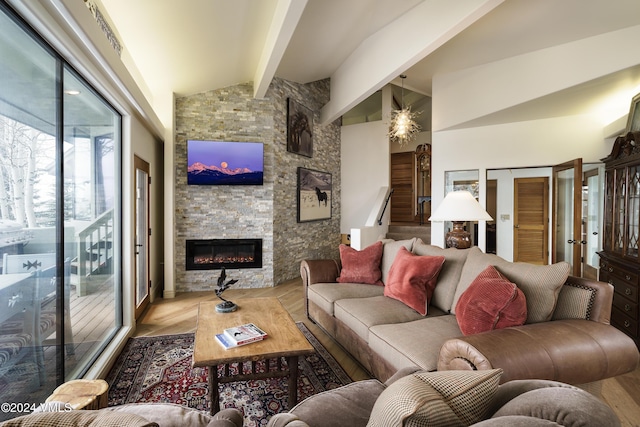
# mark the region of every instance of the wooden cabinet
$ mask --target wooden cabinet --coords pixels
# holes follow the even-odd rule
[[[430,201],[431,193],[431,144],[421,144],[416,150],[416,167],[417,189],[416,193],[418,202],[418,222],[421,224],[431,216],[431,205]]]
[[[622,262],[615,258],[611,258],[605,253],[601,253],[600,270],[599,280],[607,282],[613,285],[615,290],[614,295],[611,319],[612,325],[626,333],[635,340],[636,344],[640,349],[640,344],[638,332],[638,267]]]
[[[603,233],[603,249],[600,253],[600,267],[599,280],[608,282],[615,287],[611,319],[612,324],[632,337],[640,349],[638,305],[638,292],[640,272],[640,261],[638,251],[640,236],[640,132],[629,132],[628,134],[617,138],[611,154],[602,161],[606,164],[605,179],[605,199]]]

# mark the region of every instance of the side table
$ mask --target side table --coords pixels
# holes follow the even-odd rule
[[[73,409],[99,409],[107,407],[108,399],[108,383],[102,379],[94,380],[77,379],[68,381],[58,386],[50,396],[46,400],[46,402],[62,402],[70,404]]]

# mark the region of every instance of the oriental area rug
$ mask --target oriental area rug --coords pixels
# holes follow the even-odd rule
[[[130,403],[152,402],[175,403],[208,412],[210,407],[208,393],[208,368],[191,368],[191,361],[193,349],[194,333],[186,334],[130,338],[106,379],[109,384],[108,405],[112,406]],[[245,426],[261,426],[266,424],[272,415],[287,410],[288,386],[286,377],[261,380],[243,381],[220,384],[220,408],[234,407],[242,411],[245,417]],[[302,322],[296,324],[316,350],[313,354],[299,358],[298,397],[300,401],[311,395],[347,384],[352,381],[337,362]]]

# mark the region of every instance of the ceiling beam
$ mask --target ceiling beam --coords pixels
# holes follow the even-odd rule
[[[331,77],[330,90],[330,101],[322,108],[320,120],[322,124],[332,122],[382,87],[420,61],[501,3],[505,0],[456,0],[455,5],[449,0],[426,0],[421,3],[397,19],[364,40]]]
[[[278,0],[262,52],[254,77],[254,98],[264,98],[265,95],[297,25],[301,17],[308,0]]]

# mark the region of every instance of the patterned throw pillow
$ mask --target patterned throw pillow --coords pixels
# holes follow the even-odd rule
[[[525,323],[527,316],[527,308],[525,296],[522,291],[499,272],[495,267],[490,265],[483,272],[478,275],[465,292],[461,295],[456,307],[456,319],[461,330],[464,335],[469,335],[492,330],[521,325]]]
[[[572,319],[582,319],[591,320],[592,310],[596,296],[597,291],[593,288],[569,281],[563,286],[559,295],[557,305],[551,320]]]
[[[341,283],[360,283],[377,285],[382,286],[383,284],[381,280],[382,276],[380,267],[381,263],[383,248],[383,243],[379,241],[359,251],[343,244],[339,246],[342,268],[337,281]]]
[[[491,401],[497,390],[503,369],[480,371],[453,371],[419,372],[399,379],[386,388],[377,399],[366,427],[413,426],[437,427],[442,426],[467,426],[483,420]]]
[[[439,273],[445,261],[445,256],[420,256],[412,254],[406,248],[401,247],[391,267],[384,291],[385,296],[396,299],[415,310],[422,315],[426,315],[429,302],[433,294],[435,288]]]

